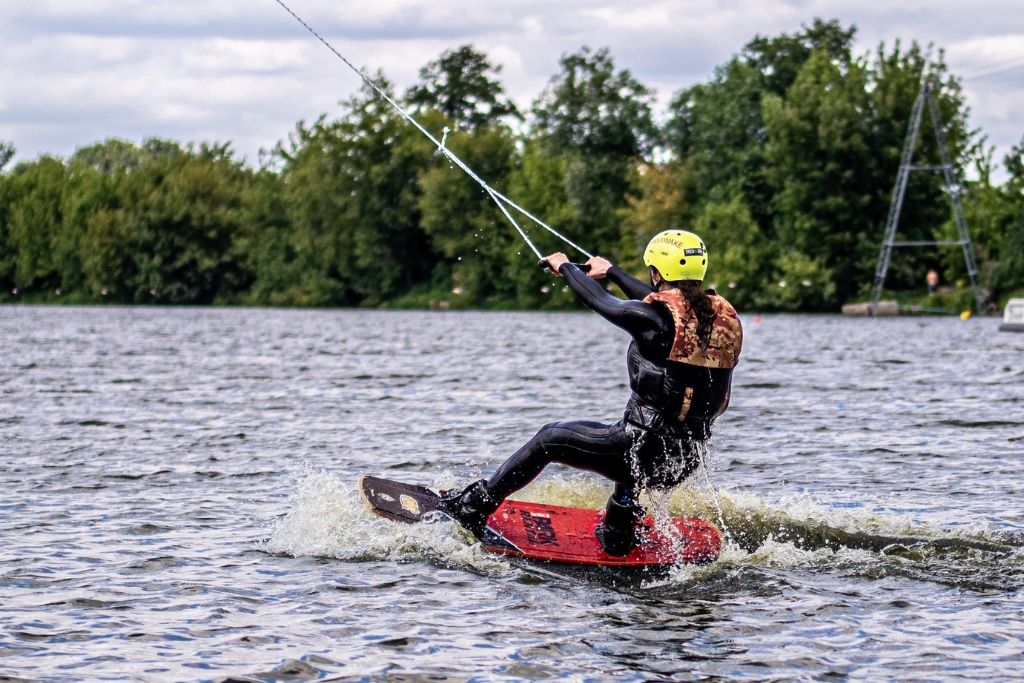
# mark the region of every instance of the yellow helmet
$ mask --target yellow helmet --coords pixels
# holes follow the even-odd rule
[[[666,230],[656,235],[646,247],[643,258],[645,265],[655,267],[664,280],[671,282],[685,280],[703,280],[708,265],[706,245],[699,236],[691,232],[680,230]]]

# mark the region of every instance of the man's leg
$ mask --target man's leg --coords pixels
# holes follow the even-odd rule
[[[478,537],[485,528],[487,518],[505,498],[524,487],[539,475],[548,464],[555,462],[595,473],[627,486],[633,484],[633,475],[628,460],[632,439],[621,423],[607,425],[595,422],[571,421],[552,423],[544,427],[515,453],[486,481],[482,480],[474,483],[461,492],[452,492],[442,497],[441,509],[453,517]]]
[[[632,483],[633,475],[627,458],[632,442],[621,423],[610,425],[585,421],[566,421],[548,424],[501,465],[497,471],[487,480],[487,487],[492,495],[502,500],[530,483],[552,462],[563,464],[573,468],[596,473],[615,482]]]

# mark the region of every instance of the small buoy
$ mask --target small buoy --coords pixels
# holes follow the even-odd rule
[[[763,320],[762,316],[758,315],[759,316],[755,316],[754,321],[755,324],[761,324]]]
[[[961,320],[966,320],[970,318],[972,314],[970,310],[964,310],[960,315]]]

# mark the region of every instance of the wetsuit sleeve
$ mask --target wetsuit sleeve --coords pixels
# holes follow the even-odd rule
[[[642,354],[649,358],[663,357],[674,338],[674,325],[669,314],[660,306],[655,306],[635,299],[623,300],[609,294],[600,283],[584,274],[575,264],[567,263],[560,267],[559,272],[581,302],[613,324],[629,333],[637,343]]]
[[[646,283],[634,277],[619,267],[613,265],[607,272],[607,278],[616,285],[631,299],[636,299],[641,300],[655,290],[647,283]]]

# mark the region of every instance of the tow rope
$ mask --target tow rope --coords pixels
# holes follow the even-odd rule
[[[274,0],[279,5],[356,74],[368,85],[436,146],[437,150],[453,164],[461,169],[485,191],[517,231],[527,245],[540,260],[543,256],[510,212],[509,208],[516,210],[521,214],[588,258],[592,255],[543,221],[489,185],[445,145],[449,129],[445,128],[440,141],[417,121],[359,69],[348,60],[323,37],[281,0]]]

